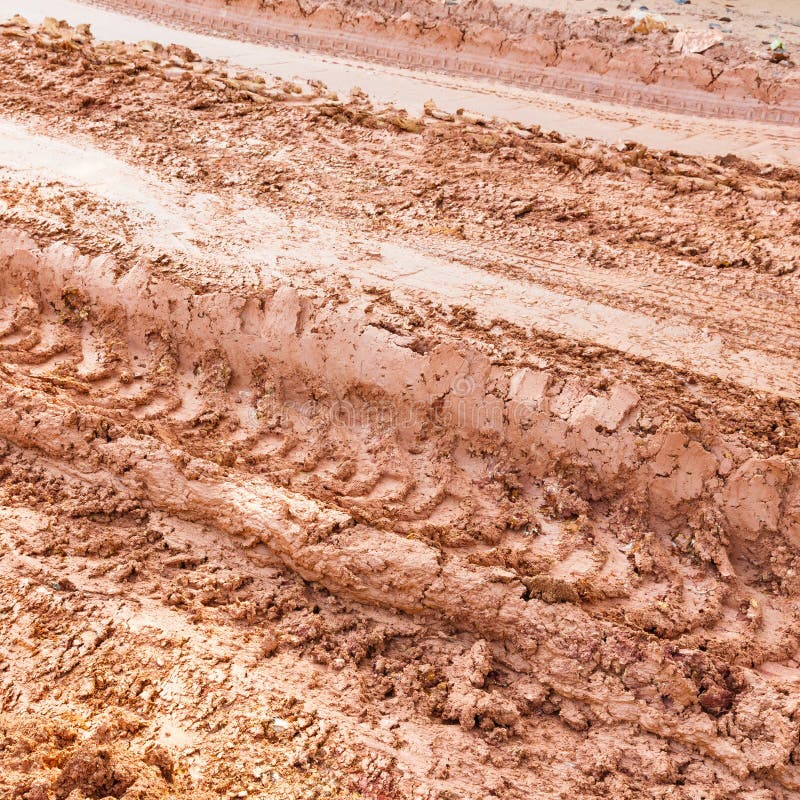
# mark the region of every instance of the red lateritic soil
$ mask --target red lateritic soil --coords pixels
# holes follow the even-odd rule
[[[0,797],[49,800],[184,798],[631,798],[789,800],[800,793],[800,521],[798,299],[800,173],[732,157],[699,158],[627,143],[614,147],[430,106],[420,119],[359,94],[340,99],[319,82],[285,82],[206,60],[178,46],[109,44],[50,20],[37,30],[16,19],[0,34]]]

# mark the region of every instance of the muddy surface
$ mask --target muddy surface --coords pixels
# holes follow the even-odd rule
[[[387,64],[437,69],[450,74],[486,77],[582,99],[601,100],[698,116],[776,122],[797,126],[800,121],[800,82],[791,51],[797,39],[796,27],[786,24],[784,33],[759,42],[760,30],[750,27],[746,36],[716,21],[700,28],[696,19],[683,19],[675,26],[667,17],[624,1],[611,11],[598,6],[590,17],[536,6],[473,0],[448,4],[436,0],[358,1],[240,0],[91,0],[92,4],[155,19],[164,19],[193,29],[380,61]],[[576,2],[566,4],[568,11],[575,11]]]
[[[681,152],[712,157],[731,154],[767,165],[795,164],[800,161],[800,127],[774,122],[703,117],[593,99],[581,99],[556,92],[502,82],[475,75],[458,75],[424,67],[420,62],[412,68],[320,52],[284,42],[270,43],[251,35],[247,41],[226,37],[220,26],[183,26],[172,17],[166,19],[154,14],[132,17],[116,11],[66,0],[26,0],[26,17],[38,24],[46,17],[64,19],[74,25],[88,23],[98,39],[121,39],[132,44],[143,40],[172,42],[202,53],[205,57],[226,60],[245,71],[257,72],[267,77],[277,74],[288,80],[322,80],[333,91],[345,97],[357,86],[376,103],[393,103],[415,117],[423,113],[425,103],[432,98],[439,107],[454,114],[460,107],[487,116],[558,131],[564,137],[589,137],[611,144],[633,140],[651,148],[670,149],[679,141]],[[0,17],[8,18],[17,12],[17,0],[0,0]]]
[[[794,798],[800,791],[800,500],[797,269],[800,264],[800,172],[730,157],[708,159],[626,143],[614,147],[435,106],[413,116],[357,92],[341,98],[321,83],[263,77],[174,46],[109,44],[51,20],[36,29],[19,19],[0,27],[0,585],[0,797],[28,798],[284,797],[289,798]]]

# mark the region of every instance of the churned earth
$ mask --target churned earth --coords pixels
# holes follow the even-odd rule
[[[539,7],[538,3],[498,3],[491,0],[394,0],[192,0],[90,0],[93,4],[156,20],[165,18],[190,29],[344,55],[349,54],[387,64],[426,68],[463,76],[480,76],[535,89],[543,89],[563,95],[710,117],[770,121],[797,125],[800,118],[800,83],[792,53],[798,42],[795,14],[775,25],[767,9],[759,9],[760,28],[754,27],[753,10],[743,15],[750,22],[734,32],[733,17],[721,16],[719,22],[703,23],[709,16],[708,0],[699,0],[700,12],[666,17],[645,6],[633,7],[625,0],[612,11],[597,6],[592,14],[579,14],[580,0],[564,3],[565,11]],[[740,18],[734,3],[726,5],[726,12]]]
[[[651,149],[631,139],[612,144],[429,102],[415,114],[355,89],[338,95],[319,80],[284,79],[201,57],[182,45],[96,41],[88,27],[14,18],[0,29],[0,798],[44,799],[201,797],[358,798],[732,798],[787,800],[800,793],[800,375],[797,271],[800,266],[800,172],[790,164]]]
[[[344,15],[340,26],[323,25],[318,12],[308,5],[306,17],[292,1],[282,10],[254,5],[142,0],[134,4],[100,0],[87,5],[69,0],[26,0],[25,15],[37,24],[49,15],[76,24],[89,22],[98,39],[172,41],[212,58],[229,60],[240,68],[290,78],[323,80],[330,90],[346,95],[357,85],[376,102],[392,103],[418,116],[429,98],[451,111],[461,108],[558,131],[566,137],[589,137],[612,144],[632,140],[653,148],[669,150],[679,142],[681,152],[709,156],[731,154],[768,164],[795,164],[800,158],[800,121],[790,96],[796,73],[793,55],[798,50],[780,27],[769,29],[788,43],[790,59],[769,64],[767,47],[755,40],[711,29],[699,30],[699,19],[674,20],[670,11],[668,29],[645,33],[633,31],[635,20],[624,10],[611,17],[596,11],[591,21],[567,15],[531,11],[517,24],[541,37],[542,26],[558,48],[554,58],[543,64],[517,48],[512,54],[501,30],[499,52],[487,58],[465,34],[449,47],[429,42],[425,34],[409,38],[416,26],[436,27],[437,21],[405,17],[406,34],[396,34],[390,16],[367,37],[350,28]],[[479,29],[481,18],[490,19],[492,6],[433,4],[434,11],[466,15]],[[700,39],[710,35],[715,45],[702,53],[670,54],[673,41],[699,32]],[[747,91],[748,81],[739,81],[736,69],[765,77],[760,97],[730,97],[732,87]],[[651,64],[652,77],[646,81],[624,65],[631,61]],[[12,16],[17,10],[17,0],[0,0],[0,16]],[[652,65],[665,54],[671,65],[671,78]],[[704,19],[713,0],[701,4],[678,6],[674,9],[696,9]],[[729,76],[721,81],[722,64],[732,68]],[[588,58],[587,51],[600,47],[600,56]],[[583,0],[575,0],[563,7],[580,6]],[[770,26],[782,17],[765,18]],[[509,42],[522,34],[509,33]]]

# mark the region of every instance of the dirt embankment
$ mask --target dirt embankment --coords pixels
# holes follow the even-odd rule
[[[341,55],[375,59],[390,63],[479,75],[576,96],[692,114],[799,124],[800,116],[800,80],[791,61],[772,64],[733,36],[703,52],[674,53],[675,30],[634,30],[636,23],[623,15],[594,19],[567,17],[562,13],[488,2],[449,4],[439,2],[357,3],[240,0],[230,3],[217,0],[136,0],[122,4],[114,0],[92,0],[96,5],[177,23],[202,31],[305,47]]]
[[[26,798],[211,794],[393,798],[651,797],[790,798],[800,790],[797,594],[800,590],[800,475],[793,305],[798,178],[796,172],[575,141],[465,114],[413,119],[357,95],[344,102],[317,84],[270,82],[201,60],[184,49],[103,44],[51,22],[35,31],[16,21],[0,43],[0,99],[7,112],[44,132],[3,165],[0,249],[1,580],[8,599],[2,679],[3,791]],[[121,176],[68,175],[61,139]],[[644,356],[638,332],[646,319],[659,323]],[[435,270],[442,258],[459,281],[453,290]],[[565,319],[549,319],[547,308],[570,301]],[[33,713],[67,718],[64,725],[37,723]],[[620,320],[613,340],[601,322]]]

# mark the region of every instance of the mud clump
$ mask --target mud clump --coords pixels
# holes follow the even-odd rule
[[[8,796],[43,800],[73,798],[161,798],[174,790],[172,769],[166,770],[153,759],[152,752],[163,752],[162,763],[168,763],[169,755],[157,745],[143,756],[132,751],[126,741],[126,731],[119,728],[112,719],[106,719],[92,736],[87,736],[80,726],[27,713],[24,717],[4,713],[0,718],[0,732],[2,744],[0,787]]]

